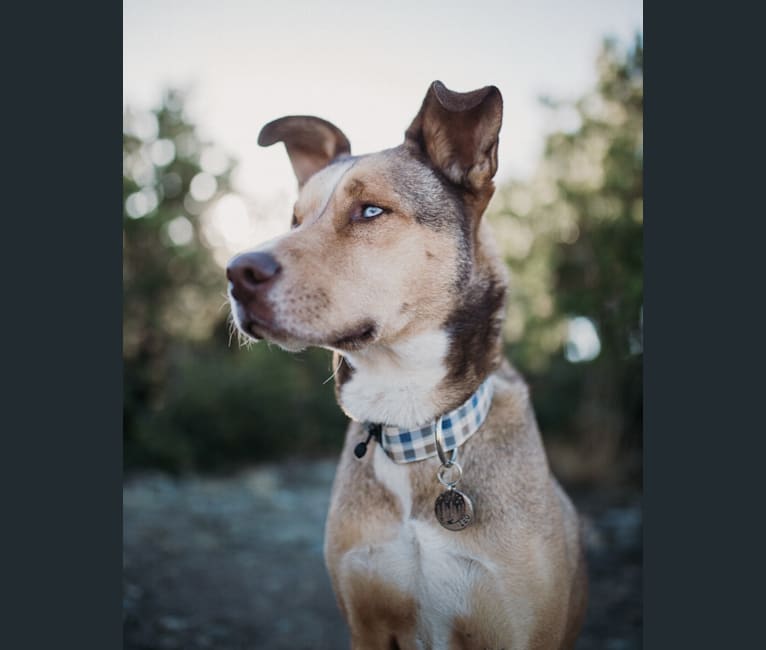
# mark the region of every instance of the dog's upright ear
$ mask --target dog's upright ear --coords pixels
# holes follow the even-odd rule
[[[323,119],[312,116],[287,116],[275,120],[265,125],[258,136],[258,145],[269,146],[279,141],[284,143],[300,188],[314,174],[339,156],[350,154],[350,143],[344,134],[333,124]]]
[[[494,188],[492,179],[497,170],[498,137],[502,122],[502,95],[495,85],[464,93],[449,90],[441,81],[434,81],[428,90],[419,113],[405,133],[405,144],[412,152],[426,157],[432,165],[454,183],[475,194],[491,193]]]

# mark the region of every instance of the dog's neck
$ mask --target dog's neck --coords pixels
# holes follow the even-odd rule
[[[356,420],[393,424],[403,427],[415,427],[426,423],[444,412],[447,396],[441,387],[448,374],[447,357],[450,345],[449,336],[445,330],[437,330],[416,335],[394,345],[375,345],[357,352],[344,352],[342,357],[336,355],[336,392],[340,405],[349,417]]]
[[[376,344],[358,351],[335,353],[335,368],[336,396],[341,407],[348,416],[355,420],[395,425],[406,428],[419,427],[462,404],[502,362],[502,324],[504,319],[507,282],[507,271],[496,249],[488,228],[484,222],[479,232],[479,244],[474,253],[471,275],[460,291],[461,299],[444,323],[437,327],[407,337],[390,345]]]
[[[452,319],[437,329],[417,334],[391,345],[376,344],[362,350],[335,355],[336,396],[341,407],[348,416],[355,420],[395,425],[405,428],[420,427],[462,404],[478,387],[487,376],[499,367],[502,359],[501,328],[505,292],[504,285],[489,280],[468,294],[474,299],[484,299],[483,308],[468,303],[456,311]]]

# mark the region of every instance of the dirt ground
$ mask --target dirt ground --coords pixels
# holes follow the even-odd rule
[[[124,649],[243,650],[331,650],[348,647],[348,635],[336,605],[322,559],[323,526],[335,464],[334,460],[261,466],[226,477],[194,477],[175,479],[155,473],[128,477],[124,483],[123,582]],[[586,524],[590,579],[590,606],[586,626],[577,647],[581,650],[632,650],[642,647],[642,522],[640,494],[591,490],[570,492]]]

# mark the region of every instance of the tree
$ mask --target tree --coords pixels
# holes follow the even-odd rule
[[[642,435],[642,349],[641,332],[643,289],[642,274],[643,168],[643,47],[640,35],[633,46],[622,52],[615,41],[606,40],[597,62],[599,77],[596,87],[575,102],[542,100],[554,115],[575,118],[576,128],[555,131],[547,137],[543,159],[530,182],[512,182],[501,188],[491,207],[491,215],[513,277],[506,333],[512,358],[530,375],[542,425],[578,444],[576,464],[580,476],[600,477],[625,473],[615,462],[626,461],[637,471]],[[586,318],[597,330],[600,350],[595,359],[576,364],[566,359],[569,327],[575,317]]]
[[[222,319],[211,297],[218,296],[223,303],[221,274],[201,236],[200,216],[216,197],[230,190],[229,178],[234,162],[215,148],[201,141],[194,126],[185,119],[183,94],[173,90],[166,92],[160,109],[148,112],[127,111],[124,117],[123,138],[123,309],[124,425],[127,442],[135,434],[137,413],[160,404],[166,387],[173,348],[180,342],[208,337],[216,321]]]

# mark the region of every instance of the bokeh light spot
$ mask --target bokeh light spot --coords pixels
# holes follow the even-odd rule
[[[601,350],[600,340],[594,324],[589,318],[581,316],[570,319],[568,326],[568,337],[565,348],[565,355],[568,361],[575,363],[590,361],[596,358],[599,354]]]
[[[154,166],[143,148],[131,156],[128,161],[129,172],[131,177],[138,186],[145,187],[150,186],[154,184],[156,180],[156,175]]]
[[[198,202],[203,202],[212,198],[217,190],[217,182],[214,176],[206,172],[201,172],[194,176],[190,184],[190,192],[193,199]]]
[[[128,216],[135,219],[143,217],[155,210],[158,205],[158,197],[156,191],[150,188],[145,188],[128,196],[125,203],[125,209]]]
[[[175,146],[171,140],[167,139],[161,139],[154,142],[151,146],[150,153],[152,162],[156,165],[161,167],[166,166],[174,160],[175,156]]]
[[[159,131],[159,125],[156,117],[152,112],[132,111],[126,115],[126,131],[144,142],[151,142],[156,139]]]
[[[167,225],[167,234],[172,243],[178,246],[183,246],[189,244],[193,240],[194,232],[193,226],[189,219],[182,215],[171,220]]]

